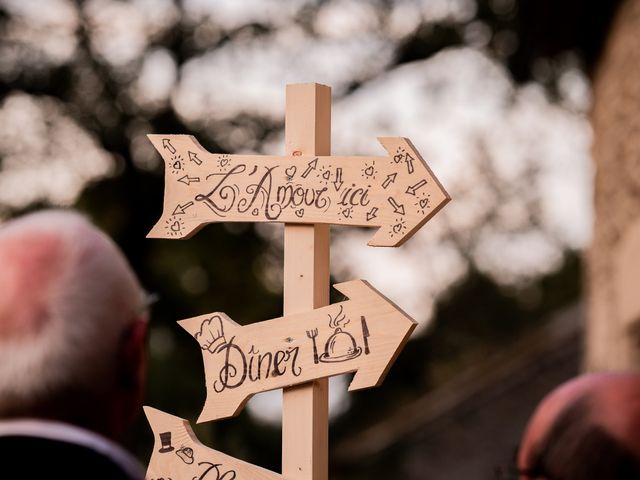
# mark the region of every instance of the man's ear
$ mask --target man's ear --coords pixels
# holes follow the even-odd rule
[[[119,362],[119,374],[121,386],[125,389],[136,392],[139,396],[139,400],[142,401],[147,368],[147,345],[148,323],[145,318],[141,316],[135,319],[133,323],[125,331],[122,341]]]
[[[147,339],[148,323],[144,317],[137,317],[124,331],[120,339],[117,362],[117,369],[113,391],[113,395],[108,398],[109,408],[112,414],[108,426],[110,430],[106,432],[109,437],[119,441],[141,411],[144,396],[147,365]]]

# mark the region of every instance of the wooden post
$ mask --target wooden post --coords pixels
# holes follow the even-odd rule
[[[284,389],[283,397],[282,452],[282,474],[290,480],[328,480],[328,382],[326,378],[306,384]],[[329,301],[329,253],[330,231],[329,225],[285,224],[284,241],[284,315],[307,311],[327,305]],[[286,87],[286,107],[285,134],[286,154],[297,156],[302,155],[330,155],[331,145],[331,88],[317,84],[293,84]]]

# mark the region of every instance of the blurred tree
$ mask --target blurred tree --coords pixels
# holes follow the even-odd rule
[[[148,240],[144,237],[161,212],[163,168],[145,133],[192,133],[210,152],[269,151],[281,148],[284,83],[313,80],[333,85],[336,125],[360,125],[363,129],[335,128],[336,145],[354,155],[377,134],[388,132],[427,138],[456,202],[426,227],[426,235],[394,256],[394,274],[406,273],[422,320],[435,319],[408,347],[382,390],[353,394],[350,408],[332,431],[335,439],[400,406],[403,402],[451,377],[459,366],[525,332],[549,310],[580,297],[580,250],[586,240],[564,228],[578,218],[588,225],[588,216],[564,197],[549,195],[549,185],[566,194],[572,165],[580,165],[587,179],[589,89],[586,74],[592,71],[615,2],[483,0],[335,0],[216,2],[157,0],[0,1],[0,218],[48,205],[72,205],[90,214],[123,248],[148,289],[160,295],[153,312],[149,404],[185,418],[196,419],[204,398],[201,357],[192,339],[178,328],[174,320],[211,311],[224,311],[242,323],[280,316],[281,230],[249,225],[211,225],[186,242]],[[279,469],[278,428],[261,424],[245,412],[237,419],[197,427],[197,433],[205,443],[270,468]],[[389,277],[377,260],[362,261],[349,243],[338,243],[334,275],[347,279],[356,269],[349,259]],[[153,440],[142,419],[129,444],[145,462]],[[557,209],[566,212],[565,217],[552,216]],[[349,233],[338,231],[338,241]]]

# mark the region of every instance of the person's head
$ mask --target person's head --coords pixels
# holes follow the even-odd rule
[[[640,375],[629,373],[601,373],[583,375],[558,387],[542,400],[530,420],[523,436],[518,456],[518,466],[522,480],[582,480],[605,479],[631,480],[640,478]]]
[[[61,420],[88,428],[115,439],[124,432],[140,409],[146,362],[146,313],[143,308],[144,292],[125,258],[111,240],[79,214],[61,210],[45,210],[0,224],[0,418],[30,417]]]

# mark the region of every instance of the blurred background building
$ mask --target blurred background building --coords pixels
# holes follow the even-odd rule
[[[331,478],[491,479],[509,464],[528,415],[542,396],[557,384],[584,369],[634,368],[639,364],[637,320],[640,316],[640,295],[635,294],[640,260],[640,169],[637,134],[640,129],[640,50],[635,36],[640,26],[640,1],[596,2],[536,0],[87,0],[0,0],[0,220],[48,205],[72,206],[87,213],[121,245],[148,289],[160,295],[154,308],[150,344],[152,359],[147,404],[195,421],[205,397],[201,355],[192,340],[174,321],[218,310],[245,324],[282,314],[282,225],[212,224],[188,241],[149,240],[144,237],[162,212],[163,166],[146,133],[191,133],[211,152],[283,153],[284,92],[286,83],[319,82],[333,87],[333,154],[382,154],[376,136],[409,136],[454,200],[407,243],[396,250],[365,247],[368,231],[351,228],[333,229],[332,276],[335,281],[365,277],[421,323],[381,389],[346,395],[345,378],[332,381]],[[197,426],[196,433],[209,446],[279,471],[279,392],[257,396],[237,419]],[[154,439],[142,418],[128,445],[146,462]]]

